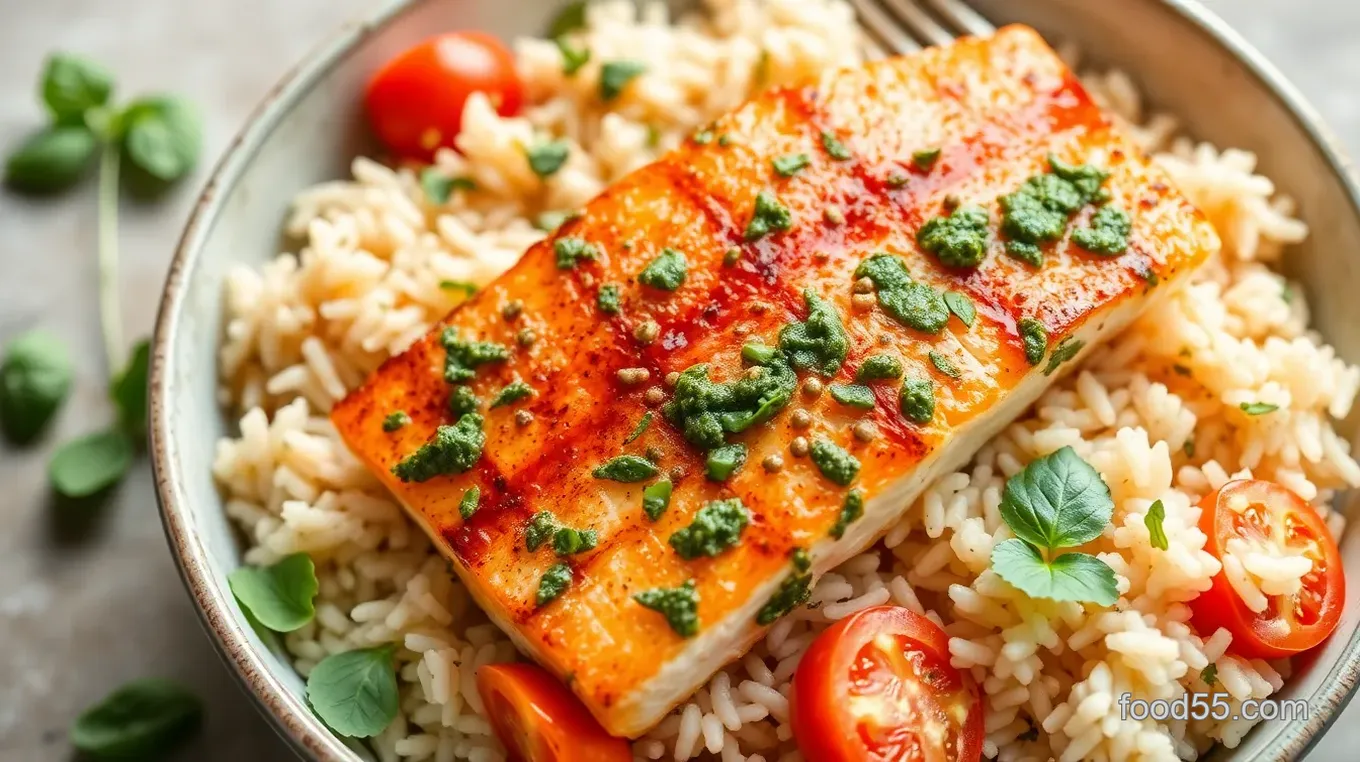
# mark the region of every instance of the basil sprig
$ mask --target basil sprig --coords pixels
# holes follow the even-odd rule
[[[314,600],[319,588],[313,560],[303,552],[284,557],[278,563],[265,567],[239,567],[228,576],[229,587],[240,605],[248,611],[259,623],[276,632],[292,632],[306,625],[315,615]]]

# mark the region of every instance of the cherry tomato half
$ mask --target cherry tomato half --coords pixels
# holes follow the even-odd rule
[[[1300,550],[1313,564],[1297,594],[1267,596],[1267,608],[1259,613],[1252,611],[1232,587],[1223,570],[1212,579],[1212,588],[1191,602],[1194,625],[1206,637],[1222,626],[1234,635],[1230,650],[1247,658],[1276,658],[1294,655],[1318,645],[1331,634],[1339,622],[1345,595],[1344,573],[1337,545],[1327,527],[1314,509],[1291,491],[1272,482],[1259,480],[1242,480],[1230,482],[1201,500],[1200,528],[1207,537],[1205,550],[1223,560],[1229,540],[1239,538],[1254,546],[1271,545],[1281,549]]]
[[[478,690],[495,733],[507,750],[508,762],[631,762],[632,754],[627,740],[610,736],[566,686],[540,667],[525,663],[485,665],[476,672]]]
[[[801,660],[795,674],[792,711],[794,736],[805,759],[823,762],[979,762],[985,732],[982,699],[972,677],[949,665],[948,637],[934,622],[903,607],[883,606],[862,610],[834,624],[816,639]]]
[[[472,92],[484,92],[501,116],[517,115],[524,99],[524,88],[517,75],[513,55],[497,38],[481,32],[465,31],[439,35],[410,48],[385,64],[370,81],[366,95],[366,109],[373,128],[382,142],[402,158],[429,161],[438,147],[452,147],[461,127],[465,103]]]

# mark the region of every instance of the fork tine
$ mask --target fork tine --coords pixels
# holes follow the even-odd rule
[[[904,31],[900,23],[879,6],[878,0],[849,0],[857,13],[860,23],[880,45],[874,47],[884,47],[890,52],[897,54],[914,52],[920,49],[921,45]]]
[[[881,0],[915,38],[927,45],[941,45],[948,44],[958,35],[944,28],[932,18],[913,0]]]
[[[959,0],[925,0],[945,21],[967,34],[975,36],[987,36],[995,32],[996,27],[969,6]]]

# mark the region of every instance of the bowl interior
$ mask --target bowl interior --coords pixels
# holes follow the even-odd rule
[[[315,53],[270,94],[209,183],[173,266],[158,328],[153,391],[153,452],[166,527],[186,580],[220,649],[241,675],[285,737],[309,757],[326,760],[370,759],[365,750],[336,740],[307,709],[303,684],[283,657],[253,631],[231,598],[225,576],[238,565],[241,552],[210,474],[215,441],[233,428],[216,399],[216,343],[222,332],[223,282],[233,266],[258,266],[280,250],[279,231],[294,193],[314,183],[347,176],[349,161],[368,147],[359,99],[368,76],[390,56],[432,33],[459,28],[483,28],[506,38],[540,32],[558,3],[539,0],[420,0],[410,4],[397,0],[367,23],[352,25]],[[1290,110],[1288,100],[1267,84],[1274,75],[1232,55],[1219,41],[1225,32],[1194,10],[1155,0],[1095,3],[1078,0],[977,0],[973,4],[996,22],[1020,21],[1039,28],[1052,41],[1074,41],[1089,53],[1089,61],[1130,71],[1153,104],[1176,114],[1195,138],[1256,151],[1262,170],[1296,199],[1313,235],[1289,257],[1290,274],[1307,290],[1318,330],[1352,363],[1360,356],[1360,256],[1360,222],[1351,187],[1332,169],[1330,152],[1313,141],[1314,128]],[[1360,643],[1356,585],[1337,633],[1308,664],[1300,664],[1281,697],[1309,700],[1311,721],[1263,723],[1233,752],[1219,751],[1219,756],[1243,759],[1297,757],[1338,712],[1355,681]],[[1360,541],[1342,543],[1347,571],[1360,576]]]

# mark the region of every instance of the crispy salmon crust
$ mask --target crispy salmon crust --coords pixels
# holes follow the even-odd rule
[[[868,547],[901,516],[933,478],[963,465],[987,439],[1021,413],[1056,376],[1026,360],[1018,324],[1028,317],[1043,323],[1051,349],[1067,337],[1088,347],[1122,328],[1168,286],[1185,277],[1219,244],[1208,223],[1092,101],[1073,75],[1033,30],[1010,26],[994,35],[829,74],[819,84],[768,90],[711,126],[712,139],[692,141],[616,183],[403,354],[390,359],[331,413],[342,438],[418,520],[483,608],[523,651],[564,679],[607,729],[618,735],[639,736],[763,634],[755,615],[791,571],[790,552],[807,548],[815,577]],[[748,463],[724,484],[705,479],[705,457],[644,396],[670,374],[704,362],[717,382],[742,374],[741,345],[754,338],[774,346],[782,326],[807,318],[806,289],[835,305],[849,339],[849,357],[831,382],[849,382],[865,357],[888,352],[902,361],[907,376],[933,380],[937,406],[929,424],[912,423],[899,410],[897,381],[873,384],[877,405],[869,412],[798,392],[783,413],[728,440],[748,446]],[[1045,247],[1045,265],[1039,269],[1005,255],[996,200],[1047,169],[1050,153],[1069,163],[1096,163],[1111,174],[1105,186],[1132,223],[1127,251],[1098,257],[1064,239]],[[509,346],[510,359],[480,366],[469,386],[485,403],[514,380],[526,381],[535,392],[523,402],[483,410],[484,453],[471,470],[418,483],[397,480],[391,469],[452,421],[440,334],[449,325],[462,337]],[[878,307],[852,304],[853,273],[862,259],[879,250],[900,255],[915,280],[969,297],[978,313],[971,328],[955,318],[935,336],[904,327]],[[953,196],[991,211],[988,255],[976,269],[950,269],[916,245],[917,232]],[[739,496],[752,516],[737,545],[712,558],[682,559],[667,541],[708,502]],[[834,441],[863,464],[853,485],[867,495],[864,513],[838,541],[829,536],[848,493],[789,450],[799,436]],[[592,469],[617,455],[651,452],[676,485],[668,510],[653,522],[642,511],[642,483],[594,479]],[[633,601],[639,591],[678,586],[693,579],[699,595],[698,636],[683,639],[660,614]],[[561,524],[598,533],[595,549],[559,559],[549,545],[528,551],[525,529],[539,510],[552,510]],[[771,191],[792,214],[789,229],[749,241],[746,231],[758,192]],[[688,264],[684,283],[673,292],[638,283],[638,274],[667,247],[682,252]],[[544,571],[561,561],[570,564],[573,581],[559,599],[539,607],[535,597]],[[553,248],[563,237],[588,241],[598,255],[561,270]],[[809,165],[790,178],[772,170],[773,159],[806,153]],[[606,283],[619,286],[619,310],[606,313],[596,301]],[[466,521],[458,509],[467,489],[480,488],[480,508]],[[401,409],[412,421],[395,432],[384,432],[383,419]],[[797,408],[811,414],[811,428],[795,429],[789,421]],[[827,135],[847,147],[851,159],[837,160],[828,149]],[[924,148],[941,151],[928,169],[911,157]],[[635,441],[624,443],[648,412],[654,420]],[[877,436],[863,442],[851,429],[870,422]],[[939,356],[958,367],[958,379],[940,373]],[[1086,224],[1095,210],[1089,205],[1073,217],[1073,227]],[[777,472],[760,467],[771,454],[784,458]],[[527,348],[516,340],[527,328],[537,339]],[[517,317],[502,314],[511,301],[523,303]]]

